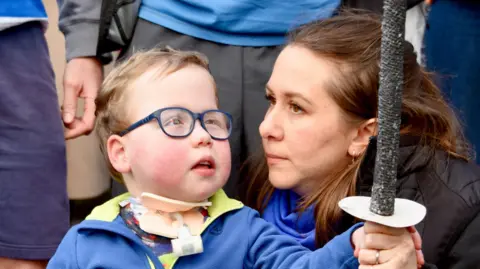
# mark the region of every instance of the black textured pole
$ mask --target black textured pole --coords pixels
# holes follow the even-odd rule
[[[396,184],[398,155],[399,133],[401,120],[400,116],[401,110],[401,103],[403,87],[403,65],[406,6],[405,0],[384,0],[384,10],[382,24],[381,60],[380,67],[380,86],[378,96],[378,122],[379,130],[377,144],[377,151],[375,165],[374,179],[370,209],[374,213],[384,216],[393,216],[396,193]]]

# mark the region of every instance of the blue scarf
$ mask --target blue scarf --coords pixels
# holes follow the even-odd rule
[[[300,214],[296,210],[300,197],[294,192],[287,190],[275,190],[267,206],[264,211],[262,216],[266,221],[271,223],[276,226],[281,233],[291,236],[304,246],[312,250],[316,250],[315,241],[315,231],[314,206],[311,206],[306,210]]]

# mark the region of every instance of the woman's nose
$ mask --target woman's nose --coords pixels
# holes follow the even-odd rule
[[[273,109],[270,110],[268,110],[262,123],[260,124],[259,129],[260,134],[263,139],[270,139],[279,140],[283,139],[283,132],[281,124],[282,122],[282,115]]]

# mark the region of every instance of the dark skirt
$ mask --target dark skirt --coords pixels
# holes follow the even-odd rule
[[[69,210],[66,186],[66,163],[65,144],[54,77],[42,26],[39,22],[31,22],[0,31],[0,257],[34,260],[45,260],[51,257],[69,227]]]

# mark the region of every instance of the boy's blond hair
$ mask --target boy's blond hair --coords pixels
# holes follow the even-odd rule
[[[129,59],[115,67],[106,77],[96,100],[96,115],[95,128],[100,141],[100,148],[107,162],[108,167],[113,177],[118,181],[123,182],[122,174],[114,169],[109,160],[106,145],[108,139],[112,134],[117,134],[127,128],[132,122],[128,122],[128,115],[126,115],[125,102],[128,97],[128,93],[133,83],[143,74],[154,69],[158,69],[158,76],[166,76],[183,68],[190,65],[196,65],[204,68],[208,71],[208,60],[203,54],[191,51],[178,51],[168,47],[160,49],[158,48],[133,54]]]

